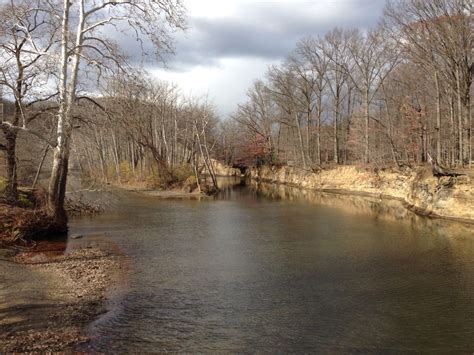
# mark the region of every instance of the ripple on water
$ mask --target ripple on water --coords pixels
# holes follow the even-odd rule
[[[115,300],[114,310],[93,324],[90,331],[98,336],[90,346],[98,351],[181,351],[222,352],[226,351],[305,352],[323,351],[340,352],[474,351],[474,228],[457,223],[420,218],[408,212],[396,201],[313,193],[260,185],[258,191],[239,185],[228,188],[216,201],[163,201],[152,197],[128,196],[112,211],[96,218],[75,220],[72,227],[74,234],[93,229],[103,231],[129,255],[131,262],[131,280],[125,293]]]

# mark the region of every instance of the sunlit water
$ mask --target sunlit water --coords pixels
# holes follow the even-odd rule
[[[353,351],[368,352],[451,351],[473,352],[474,345],[474,227],[416,217],[401,207],[398,202],[385,202],[374,199],[313,193],[265,185],[248,187],[237,185],[227,188],[216,200],[166,200],[127,192],[104,214],[96,217],[77,219],[72,222],[72,233],[102,233],[130,258],[130,272],[126,288],[112,299],[111,311],[93,324],[88,331],[96,337],[86,350],[134,352],[169,351],[208,352],[238,351],[243,352],[342,352]]]

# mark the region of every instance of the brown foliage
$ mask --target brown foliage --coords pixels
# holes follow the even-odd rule
[[[54,224],[44,208],[38,209],[22,208],[4,204],[0,204],[0,241],[11,242],[15,242],[21,240],[38,238],[50,234],[52,234],[63,231],[61,227]]]
[[[40,238],[49,235],[64,232],[64,228],[53,222],[52,218],[48,215],[46,207],[46,193],[44,189],[20,189],[19,201],[16,205],[12,205],[0,200],[0,241],[8,242],[16,242],[20,240]]]

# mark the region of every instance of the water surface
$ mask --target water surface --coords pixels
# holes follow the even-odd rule
[[[318,351],[344,352],[349,351],[403,351],[472,352],[474,348],[474,227],[446,221],[419,218],[408,212],[396,202],[313,193],[265,185],[246,187],[235,182],[236,186],[227,188],[216,200],[164,200],[135,193],[123,194],[114,207],[101,216],[73,220],[72,233],[103,233],[129,256],[131,272],[127,289],[113,301],[112,311],[93,324],[89,331],[97,337],[90,346],[93,350],[133,352],[164,351],[220,352],[227,351],[301,352]]]

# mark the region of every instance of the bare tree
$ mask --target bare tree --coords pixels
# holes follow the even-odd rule
[[[61,35],[59,77],[59,106],[57,132],[56,140],[57,144],[54,150],[54,159],[49,189],[49,210],[57,223],[64,225],[67,219],[64,208],[64,203],[73,125],[73,109],[77,99],[79,73],[85,65],[106,69],[107,61],[121,67],[121,63],[112,43],[105,35],[105,31],[112,31],[123,22],[136,33],[139,40],[143,37],[149,37],[157,49],[170,48],[169,37],[165,35],[166,28],[183,28],[183,9],[179,0],[162,0],[158,1],[150,0],[134,1],[130,0],[114,1],[92,1],[86,4],[85,0],[63,0],[60,13],[61,23]]]
[[[351,54],[351,58],[354,63],[353,69],[347,71],[354,85],[363,96],[364,100],[364,116],[365,122],[364,141],[364,159],[365,163],[370,163],[370,147],[369,126],[371,119],[370,107],[378,91],[386,77],[398,62],[398,55],[393,43],[385,36],[382,28],[369,31],[366,35],[358,31],[353,31],[348,48]]]
[[[16,202],[18,198],[17,185],[17,162],[16,149],[18,133],[24,131],[34,135],[48,142],[48,138],[43,137],[38,131],[29,129],[30,123],[41,115],[39,111],[33,112],[36,106],[53,98],[56,94],[43,90],[49,79],[51,63],[45,54],[54,46],[56,29],[47,12],[40,9],[40,0],[23,0],[16,2],[11,2],[0,7],[0,56],[1,60],[0,75],[0,85],[5,89],[4,93],[11,97],[14,103],[13,113],[2,118],[0,125],[5,138],[6,144],[0,148],[5,151],[7,163],[7,182],[5,196],[11,202]]]
[[[321,153],[321,137],[322,117],[324,110],[323,100],[327,83],[326,76],[329,64],[329,60],[323,48],[324,48],[323,44],[324,40],[320,38],[314,38],[310,37],[304,39],[298,43],[296,51],[309,66],[311,74],[313,78],[313,90],[316,119],[316,161],[318,165],[321,165],[322,160]]]
[[[267,74],[270,82],[269,91],[274,95],[274,99],[282,114],[280,122],[292,128],[296,128],[297,137],[299,154],[303,167],[307,169],[308,163],[307,150],[303,136],[302,115],[305,111],[305,107],[302,106],[301,94],[298,90],[297,79],[293,70],[288,65],[279,67],[275,66],[271,66]]]
[[[322,38],[305,38],[298,43],[296,49],[282,65],[270,67],[263,84],[271,91],[265,106],[277,108],[267,117],[272,123],[269,140],[276,142],[278,154],[289,163],[307,167],[312,163],[315,154],[317,163],[331,160],[340,163],[363,162],[377,164],[394,163],[398,165],[425,162],[432,147],[436,149],[436,161],[448,160],[462,164],[472,160],[472,120],[471,105],[473,65],[472,56],[472,3],[465,0],[396,0],[388,4],[382,25],[366,32],[334,30]],[[238,123],[256,128],[255,122],[244,121],[242,117],[255,117],[251,99],[239,111]]]
[[[335,30],[328,32],[322,45],[322,50],[324,51],[325,55],[330,61],[325,74],[325,80],[332,96],[333,105],[334,149],[334,161],[337,165],[340,161],[339,156],[339,151],[338,126],[340,118],[342,101],[345,95],[343,91],[347,81],[350,72],[352,72],[351,61],[349,47],[349,34],[346,32],[336,28]]]
[[[471,120],[470,115],[470,93],[472,81],[473,66],[472,51],[472,2],[467,0],[438,0],[434,1],[422,0],[418,1],[410,0],[399,0],[388,3],[385,12],[386,27],[390,30],[403,46],[412,61],[431,74],[436,90],[436,157],[438,161],[442,161],[442,127],[441,112],[443,89],[443,77],[456,95],[458,120],[457,134],[458,138],[458,158],[461,165],[465,158],[471,153],[470,144]]]
[[[236,113],[231,117],[243,126],[249,134],[249,139],[255,143],[255,140],[262,140],[265,142],[267,155],[268,153],[271,157],[275,150],[274,138],[272,132],[272,126],[274,122],[275,112],[274,103],[271,99],[269,91],[262,80],[257,80],[248,91],[247,94],[248,101],[244,104],[239,105]]]

